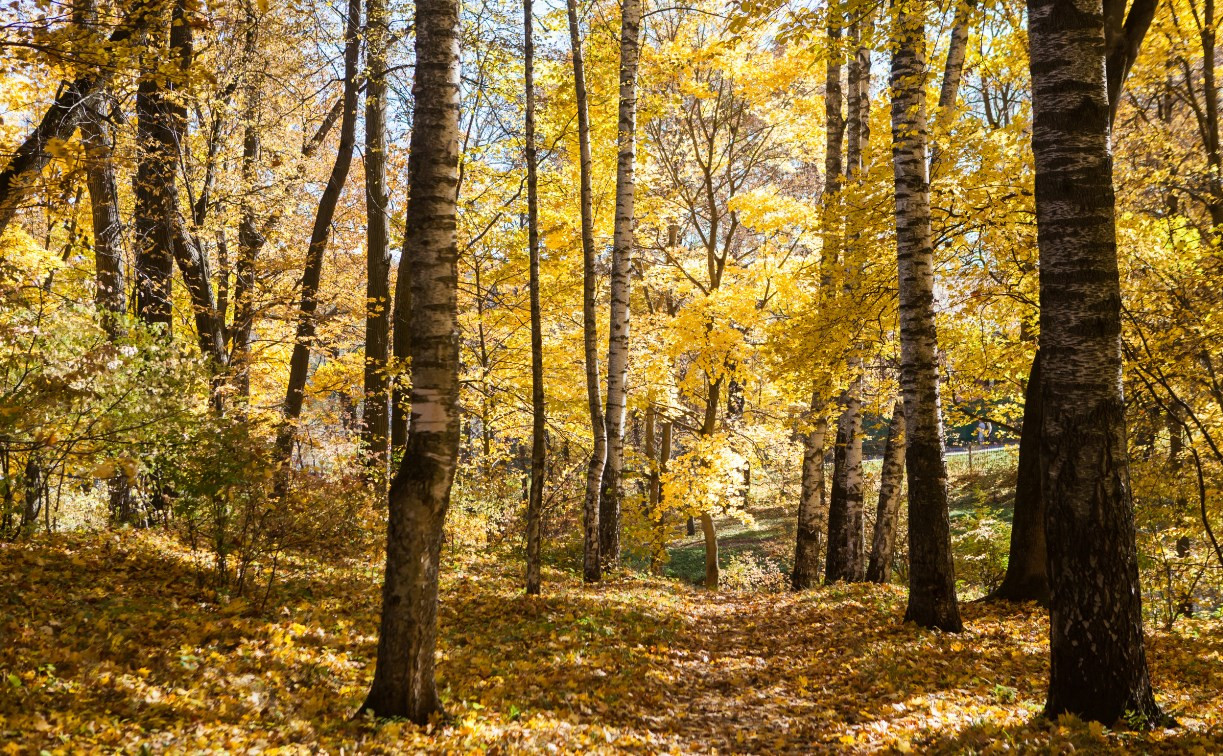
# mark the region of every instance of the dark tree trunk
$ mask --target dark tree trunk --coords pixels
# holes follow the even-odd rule
[[[172,321],[171,283],[174,264],[176,260],[194,311],[200,353],[210,358],[217,371],[227,363],[222,323],[217,313],[207,259],[188,232],[180,210],[177,177],[188,121],[186,106],[174,94],[185,87],[194,52],[188,0],[176,0],[169,18],[150,21],[159,29],[153,37],[159,48],[149,54],[159,56],[155,61],[147,61],[137,93],[137,140],[140,148],[135,185],[134,230],[137,244],[135,273],[137,313],[145,323],[164,325],[168,332]],[[166,56],[174,64],[168,74],[160,56]],[[168,30],[168,48],[160,49]],[[214,405],[219,406],[219,397],[214,397]]]
[[[1129,485],[1121,369],[1121,305],[1115,228],[1108,86],[1105,74],[1106,15],[1116,14],[1116,0],[1092,6],[1076,5],[1065,0],[1028,0],[1033,103],[1033,149],[1036,173],[1035,194],[1038,228],[1041,317],[1041,467],[1050,588],[1050,686],[1045,712],[1051,718],[1067,712],[1111,725],[1123,715],[1152,725],[1163,719],[1152,692],[1145,657],[1133,506]]]
[[[605,425],[607,439],[600,500],[600,552],[604,565],[609,568],[618,567],[620,562],[620,505],[624,423],[626,409],[629,347],[631,257],[634,246],[634,184],[638,56],[642,5],[641,0],[621,0],[621,12],[616,199],[611,269],[607,394]]]
[[[134,198],[133,223],[135,250],[134,282],[135,286],[135,313],[143,323],[161,325],[169,332],[172,323],[171,296],[175,218],[178,212],[175,162],[177,154],[179,125],[173,122],[179,116],[165,96],[166,83],[162,81],[153,61],[146,61],[136,96],[137,131],[137,163],[133,189]],[[150,36],[152,42],[160,51],[165,41],[165,19],[150,20],[159,30]]]
[[[888,432],[880,476],[880,489],[871,552],[865,579],[877,583],[887,583],[891,575],[901,491],[905,466],[904,409],[903,402],[899,401],[894,406]]]
[[[257,182],[261,152],[261,89],[258,64],[259,22],[252,4],[247,4],[244,35],[243,150],[241,161],[241,173],[244,191],[238,232],[239,248],[235,269],[234,292],[234,312],[231,331],[231,365],[239,395],[246,401],[250,398],[250,347],[255,315],[254,302],[257,258],[267,239],[259,228],[254,193]]]
[[[46,504],[45,499],[45,492],[44,471],[36,455],[32,453],[28,456],[24,478],[24,505],[21,518],[20,529],[23,534],[33,533],[37,526],[37,518]]]
[[[707,589],[717,589],[720,582],[717,535],[712,513],[703,511],[699,516],[704,542],[705,564],[705,577],[704,584]],[[720,376],[715,380],[708,383],[708,396],[700,435],[708,437],[714,434],[717,429],[718,410],[724,376]]]
[[[923,7],[910,0],[897,0],[891,79],[897,249],[899,280],[901,359],[901,385],[905,407],[909,524],[909,600],[904,620],[952,632],[962,629],[957,603],[950,540],[942,426],[940,408],[934,297],[934,268],[926,158],[925,33]]]
[[[524,0],[525,124],[525,143],[527,179],[530,310],[531,328],[532,421],[531,473],[527,512],[527,553],[526,592],[534,596],[540,593],[540,555],[545,466],[545,435],[546,415],[544,383],[541,304],[540,299],[540,251],[538,227],[537,157],[535,139],[534,55],[532,0]]]
[[[391,456],[406,445],[411,411],[410,402],[410,378],[400,370],[407,361],[411,352],[411,336],[409,328],[409,317],[411,310],[411,291],[412,271],[406,263],[406,258],[402,256],[397,269],[394,303],[391,348],[397,370],[391,386]]]
[[[23,141],[0,174],[0,235],[2,235],[23,201],[33,188],[41,171],[52,159],[46,147],[54,141],[67,141],[90,109],[97,108],[99,99],[118,67],[111,65],[103,65],[101,60],[96,70],[67,84],[46,112],[36,128]],[[113,32],[109,39],[109,45],[131,42],[133,36],[144,36],[146,12],[134,13],[124,24]]]
[[[413,91],[415,107],[410,147],[405,259],[413,268],[410,316],[412,375],[410,430],[403,460],[390,488],[386,572],[377,659],[372,687],[362,709],[381,717],[403,717],[421,725],[442,712],[434,676],[437,623],[438,574],[444,522],[457,463],[460,432],[458,399],[460,366],[457,291],[456,191],[458,183],[459,55],[460,11],[458,0],[416,0],[416,76]]]
[[[81,121],[82,139],[86,154],[86,173],[90,196],[96,276],[96,304],[104,329],[113,340],[120,334],[119,320],[126,308],[126,287],[123,266],[122,232],[116,176],[112,156],[111,137],[100,113],[88,113]],[[108,104],[108,99],[102,96],[98,101],[99,105]]]
[[[699,519],[704,540],[705,573],[704,582],[704,587],[711,590],[717,589],[720,581],[720,572],[717,537],[714,523],[711,513],[700,513]]]
[[[90,196],[96,277],[96,306],[103,328],[112,341],[122,336],[122,319],[126,306],[126,296],[122,242],[122,227],[111,140],[104,121],[98,113],[88,113],[81,121],[80,125],[86,156],[86,173]],[[117,523],[129,522],[132,517],[132,491],[126,476],[120,473],[110,477],[108,481],[110,511]],[[108,103],[104,95],[98,103]]]
[[[389,285],[390,265],[388,200],[386,186],[387,47],[389,43],[389,16],[385,0],[367,0],[367,19],[366,34],[368,79],[365,97],[365,180],[367,223],[367,275],[365,341],[363,441],[373,482],[382,489],[387,474],[390,413],[388,361],[391,307]]]
[[[1040,460],[1042,415],[1041,408],[1041,357],[1038,349],[1031,368],[1025,394],[1024,414],[1020,440],[1017,479],[1007,571],[1002,584],[988,596],[987,600],[1035,601],[1047,606],[1049,601],[1049,585],[1046,559],[1045,512],[1041,495],[1041,475]]]
[[[645,438],[645,451],[650,467],[648,490],[648,515],[654,524],[654,540],[651,556],[650,570],[652,574],[660,574],[666,557],[667,535],[667,521],[666,512],[662,507],[664,491],[661,478],[666,472],[671,452],[673,427],[671,421],[665,419],[658,423],[657,419],[659,414],[656,406],[652,402],[647,408]],[[661,440],[656,451],[655,444],[655,424],[661,425]]]
[[[601,579],[600,540],[600,498],[605,460],[607,437],[600,399],[595,278],[595,255],[593,223],[592,174],[588,101],[576,0],[566,0],[573,62],[579,147],[580,199],[583,258],[583,330],[588,411],[591,419],[593,445],[591,458],[587,471],[584,505],[584,550],[583,573],[585,582],[595,582]]]
[[[328,182],[319,200],[300,286],[301,295],[295,341],[290,361],[289,376],[282,411],[283,423],[278,433],[276,445],[278,461],[284,465],[291,459],[297,421],[300,417],[308,375],[310,355],[316,330],[315,318],[325,253],[329,240],[332,220],[349,172],[354,145],[358,105],[361,10],[361,0],[348,0],[345,33],[343,111],[339,147]]]

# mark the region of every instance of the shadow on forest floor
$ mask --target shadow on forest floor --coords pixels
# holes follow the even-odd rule
[[[241,600],[224,605],[197,584],[195,567],[175,543],[151,533],[69,536],[0,547],[0,740],[19,752],[247,750],[280,747],[293,751],[372,752],[492,749],[533,753],[551,745],[562,751],[801,752],[844,749],[961,752],[1009,741],[1019,749],[1218,750],[1220,746],[1218,690],[1223,689],[1223,634],[1218,623],[1186,622],[1176,634],[1152,633],[1150,657],[1161,700],[1186,726],[1168,733],[1129,735],[1073,722],[1048,723],[1039,717],[1047,661],[1046,622],[1036,607],[965,605],[966,633],[955,636],[902,625],[903,594],[897,587],[835,586],[803,594],[709,594],[673,581],[623,576],[589,588],[567,573],[546,570],[544,597],[521,596],[517,563],[489,557],[447,564],[440,612],[439,685],[451,719],[429,728],[351,719],[368,685],[376,639],[379,569],[364,563],[302,571],[272,597],[276,608],[260,613]]]

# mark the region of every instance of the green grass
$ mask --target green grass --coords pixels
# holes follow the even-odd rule
[[[1015,467],[1017,460],[1017,447],[974,452],[971,459],[965,453],[947,457],[949,484],[949,513],[954,537],[975,526],[980,516],[987,515],[1010,524],[1013,512]],[[787,574],[792,567],[792,557],[796,526],[796,502],[787,502],[783,505],[752,511],[752,522],[747,524],[732,518],[716,518],[720,567],[725,569],[735,556],[749,553],[758,559],[766,559],[776,564],[780,571]],[[682,522],[676,529],[664,574],[696,584],[702,583],[704,575],[704,542],[698,521],[696,535],[688,536]],[[867,538],[869,544],[878,492],[875,484],[865,491],[865,506],[867,510]],[[882,461],[875,459],[864,461],[864,471],[869,480],[877,480]],[[830,465],[826,473],[830,482],[832,471]]]

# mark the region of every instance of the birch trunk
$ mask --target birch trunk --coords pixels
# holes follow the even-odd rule
[[[634,180],[637,80],[641,15],[641,0],[622,0],[620,51],[616,199],[610,285],[610,320],[607,368],[608,372],[605,423],[607,437],[600,503],[600,552],[605,568],[617,568],[620,561],[620,504],[624,425],[626,407],[630,316],[630,266],[634,243]]]
[[[403,717],[421,725],[442,712],[435,681],[439,557],[460,442],[458,395],[460,370],[457,289],[456,193],[458,181],[459,57],[460,9],[458,0],[418,0],[416,4],[416,76],[413,91],[415,106],[409,158],[409,198],[406,223],[405,261],[412,266],[411,353],[413,372],[411,395],[411,423],[405,454],[390,488],[386,571],[374,683],[362,708],[380,717]]]
[[[850,377],[849,385],[838,401],[841,408],[834,451],[834,472],[828,524],[829,536],[824,580],[858,582],[865,578],[865,544],[862,466],[862,373],[861,344],[854,344],[847,365]],[[859,180],[863,171],[863,153],[869,134],[869,106],[870,50],[863,43],[863,25],[869,24],[869,20],[854,20],[849,31],[854,50],[848,69],[848,117],[846,123],[846,180]],[[859,265],[846,265],[841,294],[848,299],[854,298],[861,270]]]
[[[905,458],[904,419],[904,403],[898,401],[893,408],[881,470],[879,499],[876,512],[876,519],[871,552],[866,575],[866,580],[877,583],[887,583],[891,575]]]
[[[600,398],[597,337],[591,153],[588,101],[576,0],[567,0],[567,10],[573,61],[579,144],[581,234],[583,254],[583,327],[587,396],[592,429],[593,448],[587,474],[584,504],[584,549],[583,573],[585,582],[597,582],[601,577],[600,542],[600,498],[607,440]]]
[[[790,582],[795,590],[810,588],[819,581],[821,552],[825,550],[829,515],[825,500],[824,460],[827,431],[826,406],[827,393],[817,386],[813,390],[809,420],[815,424],[803,437],[804,449],[796,539],[795,562]],[[832,297],[832,271],[840,257],[839,206],[843,167],[842,151],[844,133],[841,44],[841,21],[838,13],[830,15],[827,31],[829,53],[826,65],[825,82],[826,145],[824,186],[821,199],[822,248],[820,266],[820,298]]]
[[[901,386],[904,400],[909,513],[909,597],[905,620],[951,632],[961,630],[950,544],[943,438],[940,407],[934,300],[934,271],[928,179],[926,170],[925,43],[923,7],[912,0],[897,0],[891,76],[895,207],[900,310]]]
[[[822,415],[815,420],[815,427],[803,437],[804,452],[794,568],[791,577],[792,586],[796,591],[810,588],[818,584],[820,572],[820,554],[823,547],[823,537],[827,527],[827,511],[824,505],[824,471],[825,439],[827,432],[827,420]]]
[[[1163,719],[1153,695],[1146,664],[1122,390],[1120,296],[1110,135],[1110,104],[1105,69],[1105,10],[1100,3],[1072,4],[1062,0],[1028,0],[1033,99],[1033,152],[1035,157],[1041,313],[1041,468],[1050,588],[1050,682],[1045,714],[1054,718],[1066,712],[1110,725],[1124,714],[1152,725]]]

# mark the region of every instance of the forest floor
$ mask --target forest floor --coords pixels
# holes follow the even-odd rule
[[[345,752],[805,752],[833,750],[963,752],[998,750],[1221,752],[1223,742],[1223,621],[1185,620],[1172,632],[1149,630],[1148,656],[1159,701],[1180,720],[1180,728],[1144,733],[1117,731],[1067,718],[1051,723],[1040,717],[1047,667],[1046,619],[1035,606],[964,604],[965,633],[950,635],[901,624],[904,590],[894,586],[835,586],[798,594],[703,592],[680,581],[627,575],[585,588],[573,574],[547,568],[543,597],[522,596],[518,563],[508,558],[446,559],[440,612],[439,685],[449,718],[429,727],[352,718],[369,684],[376,641],[380,569],[373,559],[340,566],[303,562],[272,596],[265,611],[243,598],[226,602],[200,584],[198,564],[176,541],[154,533],[52,535],[26,543],[0,545],[0,752]]]

